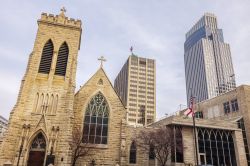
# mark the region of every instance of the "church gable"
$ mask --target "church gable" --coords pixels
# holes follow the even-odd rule
[[[121,123],[123,119],[125,119],[126,114],[126,110],[122,103],[120,99],[117,95],[113,87],[102,68],[100,68],[85,84],[80,90],[76,93],[74,101],[74,128],[77,128],[83,131],[83,137],[88,141],[99,146],[95,147],[97,150],[95,153],[96,159],[101,158],[107,158],[107,161],[111,161],[115,158],[119,159],[121,131]],[[93,135],[90,130],[93,124],[95,125],[95,134]],[[98,126],[101,126],[101,131],[99,135],[99,134]]]
[[[124,117],[122,118],[125,118],[126,111],[124,106],[114,89],[111,83],[103,69],[104,68],[100,68],[89,80],[85,83],[75,95],[75,98],[74,105],[81,105],[83,108],[83,103],[81,99],[83,99],[83,96],[85,96],[84,99],[90,101],[93,96],[99,92],[101,92],[107,99],[109,104],[110,102],[111,101],[116,102],[116,105],[113,106],[118,108],[120,109],[112,109],[112,104],[111,106],[111,110],[123,110],[124,114]]]

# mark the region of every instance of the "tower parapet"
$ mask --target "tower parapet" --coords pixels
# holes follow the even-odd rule
[[[76,19],[66,17],[63,12],[61,14],[57,15],[50,14],[46,13],[42,13],[41,16],[41,17],[38,21],[38,25],[41,21],[42,23],[55,24],[61,26],[68,26],[76,28],[81,28],[81,20],[74,20]]]

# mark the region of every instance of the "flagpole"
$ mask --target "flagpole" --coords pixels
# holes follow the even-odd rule
[[[191,100],[192,103],[191,103],[193,114],[193,128],[194,132],[193,130],[195,142],[195,151],[196,157],[195,155],[196,161],[196,165],[198,166],[199,161],[198,163],[198,157],[197,144],[197,140],[196,135],[197,137],[196,132],[196,128],[195,119],[195,115],[193,107],[194,98],[195,97],[191,96],[192,99]]]

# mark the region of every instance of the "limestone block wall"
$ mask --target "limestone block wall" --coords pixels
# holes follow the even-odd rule
[[[241,130],[237,130],[239,131],[235,131],[234,134],[234,141],[236,156],[237,164],[240,166],[245,166],[249,164],[247,164],[247,160],[246,158],[244,144],[242,135]]]
[[[137,160],[136,164],[130,164],[129,162],[130,152],[130,148],[132,141],[137,141],[136,138],[137,135],[141,133],[139,132],[146,129],[143,127],[135,127],[132,125],[126,125],[126,147],[125,152],[126,150],[124,161],[124,166],[151,166],[151,164],[155,164],[152,160],[149,164],[149,152],[137,145],[137,149],[136,162]]]
[[[183,127],[182,130],[183,145],[184,163],[189,163],[194,165],[195,163],[195,156],[194,158],[195,153],[193,132],[193,128],[189,127]]]
[[[43,13],[41,18],[38,22],[38,29],[32,53],[30,55],[26,71],[22,81],[17,101],[11,113],[10,118],[9,128],[4,139],[0,153],[0,165],[8,161],[15,165],[19,154],[19,150],[22,144],[23,148],[21,155],[19,165],[26,165],[30,146],[34,138],[39,132],[43,133],[46,139],[46,155],[50,153],[51,147],[56,157],[56,164],[61,164],[65,165],[69,164],[71,159],[67,155],[69,148],[68,141],[71,137],[71,133],[72,126],[71,119],[73,116],[73,104],[75,85],[75,76],[76,72],[77,56],[80,43],[81,29],[81,22],[69,19],[63,15],[56,16],[44,14]],[[49,74],[38,73],[38,70],[44,45],[50,38],[54,46],[51,69]],[[69,54],[67,68],[65,77],[63,76],[55,76],[54,74],[59,47],[66,41],[69,48]],[[48,94],[49,97],[58,95],[57,107],[53,113],[49,112],[50,104],[43,99],[43,107],[40,109],[35,109],[37,94]]]

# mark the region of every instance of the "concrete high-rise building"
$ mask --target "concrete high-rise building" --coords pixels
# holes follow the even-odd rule
[[[155,99],[156,101],[155,76],[155,60],[151,59],[148,59],[136,56],[132,54],[128,59],[122,68],[115,80],[114,86],[116,91],[121,98],[128,111],[127,115],[127,119],[129,124],[144,125],[151,123],[155,121],[156,113],[156,104]]]
[[[184,52],[185,71],[186,81],[187,101],[188,103],[191,95],[196,96],[196,103],[204,100],[209,99],[224,93],[233,89],[236,87],[235,78],[231,55],[230,48],[229,44],[225,43],[224,41],[222,29],[218,29],[216,16],[214,14],[206,13],[186,34],[186,40],[184,46],[185,54]]]

